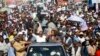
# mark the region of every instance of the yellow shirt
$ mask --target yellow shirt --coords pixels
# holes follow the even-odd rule
[[[19,52],[20,49],[25,48],[24,42],[25,43],[24,41],[16,42],[15,40],[15,44],[14,42],[13,47],[15,48],[16,52],[16,56],[25,56],[25,51]]]
[[[7,38],[9,38],[9,41],[13,41],[14,40],[14,36],[12,35],[11,35]]]

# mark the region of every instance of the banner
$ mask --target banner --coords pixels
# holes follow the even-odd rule
[[[100,0],[92,0],[92,3],[100,3]]]

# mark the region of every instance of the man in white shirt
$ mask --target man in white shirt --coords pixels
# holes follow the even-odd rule
[[[42,34],[44,33],[42,32],[41,30],[38,35],[33,34],[34,38],[35,36],[36,42],[46,42],[46,36]]]
[[[81,32],[80,31],[79,36],[78,38],[81,43],[83,43],[85,40],[84,34],[85,33]]]
[[[34,21],[35,20],[37,19],[37,12],[34,11],[34,13],[33,11],[31,15]]]
[[[0,38],[0,51],[3,51],[3,53],[7,53],[7,52],[9,48],[5,42],[4,41],[3,37],[1,35]]]

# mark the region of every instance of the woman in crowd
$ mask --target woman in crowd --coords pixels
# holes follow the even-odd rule
[[[95,41],[92,39],[90,39],[89,42],[89,46],[86,48],[88,48],[88,52],[89,56],[95,56],[96,48],[97,48],[95,44]]]

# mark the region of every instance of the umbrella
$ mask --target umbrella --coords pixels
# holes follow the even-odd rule
[[[80,22],[79,27],[80,25],[81,31],[84,31],[88,29],[88,27],[86,23],[86,21],[79,17],[75,15],[73,15],[67,19],[70,21]]]
[[[71,15],[68,19],[70,21],[82,22],[85,21],[83,19],[75,15]]]

